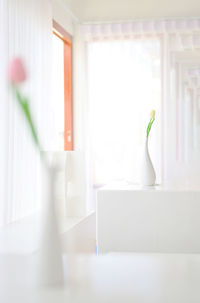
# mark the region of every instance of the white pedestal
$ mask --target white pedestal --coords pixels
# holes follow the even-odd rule
[[[115,252],[147,252],[170,253],[200,253],[200,241],[199,237],[200,231],[200,191],[196,189],[172,189],[161,187],[143,187],[125,184],[123,185],[108,186],[99,190],[97,194],[97,237],[98,253]]]

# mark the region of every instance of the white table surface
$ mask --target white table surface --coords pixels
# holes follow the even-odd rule
[[[92,303],[98,302],[115,303],[121,302],[130,303],[200,303],[200,254],[129,254],[110,254],[103,256],[87,256],[65,257],[66,273],[66,287],[63,289],[48,289],[39,291],[35,285],[36,269],[36,255],[28,256],[0,255],[0,302],[5,303],[65,303],[69,302]]]
[[[173,191],[171,192],[178,191],[187,191],[191,192],[192,191],[196,192],[200,192],[200,189],[199,184],[192,184],[187,182],[183,183],[170,183],[156,184],[153,186],[143,186],[143,185],[127,181],[123,180],[125,181],[115,181],[111,182],[104,186],[103,186],[97,190],[100,191],[130,191],[150,191],[154,191],[158,192],[163,191]]]

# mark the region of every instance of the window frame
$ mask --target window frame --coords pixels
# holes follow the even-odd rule
[[[64,54],[63,52],[64,58],[64,151],[68,151],[73,150],[73,105],[72,84],[72,48],[73,40],[71,35],[59,24],[54,20],[53,21],[53,34],[55,35],[63,41],[64,45]]]

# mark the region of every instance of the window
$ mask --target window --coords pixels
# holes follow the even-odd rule
[[[53,21],[53,102],[54,106],[53,111],[54,115],[55,131],[54,150],[73,150],[73,133],[72,98],[72,38],[57,22]]]
[[[157,183],[161,178],[161,125],[160,121],[161,103],[161,75],[160,52],[160,39],[145,39],[141,40],[124,40],[98,41],[88,43],[88,69],[90,120],[90,124],[91,150],[93,162],[93,184],[104,184],[116,180],[127,180],[133,182],[138,183],[140,178],[140,160],[143,152],[146,130],[149,119],[149,114],[152,109],[156,109],[156,120],[151,132],[149,143],[150,152],[157,174]]]

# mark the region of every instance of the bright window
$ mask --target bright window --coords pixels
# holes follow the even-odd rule
[[[140,176],[140,161],[143,150],[147,125],[149,120],[149,114],[152,109],[156,109],[156,120],[151,132],[149,142],[150,153],[157,173],[157,183],[161,178],[161,125],[160,121],[161,109],[161,80],[160,47],[160,40],[147,39],[145,40],[127,40],[105,41],[93,42],[88,44],[88,69],[89,91],[90,122],[91,150],[93,162],[93,184],[103,184],[115,180],[128,180],[138,183]]]

